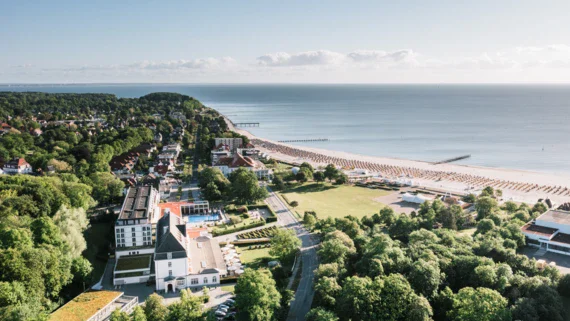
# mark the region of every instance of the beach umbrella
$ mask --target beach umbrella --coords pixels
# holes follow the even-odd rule
[[[226,269],[229,271],[234,271],[238,269],[239,268],[235,266],[231,266]]]
[[[238,252],[234,249],[230,249],[232,250],[229,250],[226,252],[231,253],[236,253]]]

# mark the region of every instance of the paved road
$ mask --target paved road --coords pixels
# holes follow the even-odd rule
[[[294,299],[291,303],[287,321],[300,321],[305,320],[305,316],[309,311],[312,304],[314,293],[313,287],[314,275],[314,271],[318,266],[318,262],[316,250],[317,241],[313,240],[309,232],[301,224],[278,196],[267,186],[270,196],[265,200],[274,210],[278,216],[279,222],[282,226],[293,229],[302,242],[301,254],[302,266],[302,275]]]

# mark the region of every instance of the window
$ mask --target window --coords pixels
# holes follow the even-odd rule
[[[217,276],[213,276],[212,278],[212,282],[215,283],[217,282]]]
[[[195,278],[191,279],[191,284],[193,285],[198,284],[198,278]]]
[[[132,243],[135,244],[136,243],[136,239],[134,236],[132,239]]]
[[[177,285],[178,286],[184,286],[184,280],[178,280],[176,281]]]
[[[205,284],[208,283],[208,278],[206,277],[204,277],[204,282]]]
[[[169,268],[172,267],[172,262],[168,262],[168,266]]]
[[[173,274],[172,270],[169,270],[169,276],[171,277]]]
[[[132,237],[135,237],[136,236],[135,232],[132,232]]]

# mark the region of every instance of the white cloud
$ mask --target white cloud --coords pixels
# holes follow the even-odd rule
[[[112,64],[44,67],[30,63],[0,67],[0,82],[56,82],[65,80],[71,82],[127,82],[131,81],[150,82],[262,82],[266,81],[287,82],[401,82],[406,79],[429,82],[429,80],[440,82],[456,77],[463,80],[473,77],[473,82],[480,82],[483,78],[492,83],[496,79],[510,79],[514,82],[524,79],[542,79],[535,75],[555,81],[564,80],[570,82],[570,73],[556,70],[570,68],[570,45],[557,44],[539,47],[527,46],[504,48],[493,53],[483,53],[479,55],[452,57],[448,52],[444,58],[424,55],[411,49],[391,50],[355,50],[344,53],[327,50],[304,51],[296,53],[280,52],[263,55],[251,60],[237,61],[230,57],[213,57],[158,61],[140,61],[122,64]]]
[[[317,51],[310,51],[292,54],[281,52],[269,54],[266,54],[257,58],[258,64],[266,66],[299,66],[322,65],[341,64],[345,59],[344,55],[336,52],[325,50],[319,50]]]

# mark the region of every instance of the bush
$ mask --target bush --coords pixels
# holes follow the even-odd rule
[[[262,226],[266,224],[265,220],[260,220],[260,221],[247,225],[232,227],[234,228],[226,228],[222,230],[223,229],[215,229],[211,232],[213,236],[218,236],[222,235],[229,234],[257,227]]]
[[[238,216],[230,216],[230,220],[233,226],[234,225],[235,225],[242,222],[242,218]]]

